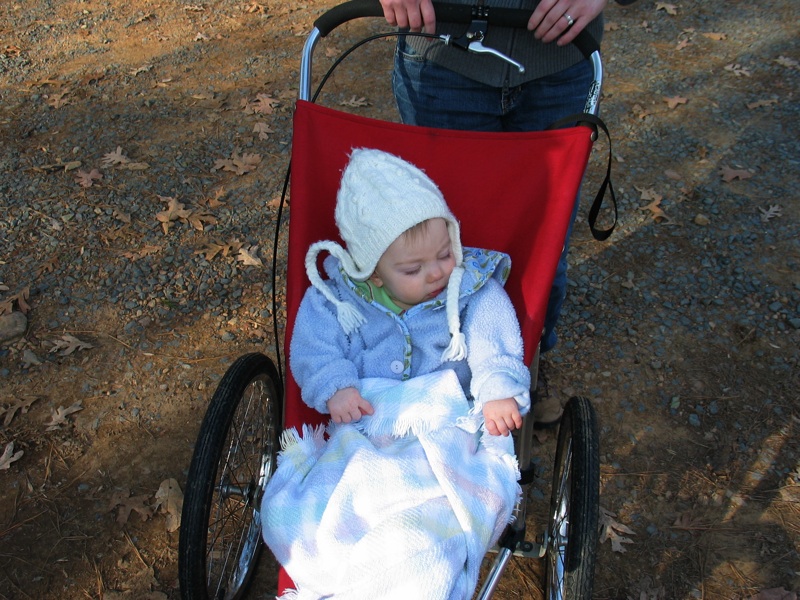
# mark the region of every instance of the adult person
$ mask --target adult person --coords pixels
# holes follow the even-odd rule
[[[600,43],[603,31],[603,12],[608,0],[487,0],[488,7],[530,8],[532,12],[526,30],[489,26],[483,44],[525,66],[523,74],[512,63],[493,55],[468,53],[430,38],[418,36],[401,36],[398,41],[393,74],[393,89],[402,121],[407,124],[453,129],[481,131],[535,131],[545,129],[563,117],[582,112],[593,77],[592,64],[570,43],[585,28]],[[431,0],[380,0],[386,20],[402,29],[460,36],[464,31],[464,24],[437,23]],[[541,347],[542,354],[552,350],[557,342],[556,326],[567,292],[567,255],[572,225],[570,225],[549,298]],[[532,412],[538,427],[556,423],[563,413],[562,399],[549,395],[544,362],[540,362]],[[451,2],[473,5],[477,0],[447,0]],[[580,198],[576,198],[572,221],[577,213]]]

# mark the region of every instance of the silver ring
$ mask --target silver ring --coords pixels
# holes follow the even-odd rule
[[[574,24],[574,20],[569,14],[565,13],[563,16],[568,22],[568,26],[572,26]]]

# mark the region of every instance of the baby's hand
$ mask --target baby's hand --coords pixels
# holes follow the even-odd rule
[[[483,408],[483,412],[486,429],[491,435],[500,435],[507,436],[509,432],[522,426],[522,420],[516,400],[512,398],[491,401],[486,403]]]
[[[327,402],[327,406],[332,418],[335,423],[349,423],[353,421],[358,421],[364,414],[368,415],[372,415],[374,411],[370,403],[362,397],[356,388],[348,387],[337,391]]]

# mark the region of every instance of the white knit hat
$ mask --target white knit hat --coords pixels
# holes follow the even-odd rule
[[[458,299],[460,284],[463,273],[463,257],[459,223],[449,209],[438,187],[423,171],[394,155],[379,150],[359,148],[352,151],[348,165],[344,170],[337,198],[335,218],[340,234],[346,245],[346,249],[334,241],[322,241],[312,244],[306,255],[306,270],[312,285],[337,307],[337,319],[346,333],[354,332],[364,321],[363,315],[349,303],[339,300],[322,280],[317,269],[317,255],[322,251],[327,251],[338,259],[347,275],[355,281],[365,281],[372,275],[380,258],[392,243],[407,230],[424,221],[435,218],[442,218],[446,221],[456,265],[448,284],[446,304],[448,325],[452,338],[442,360],[461,360],[467,355],[464,337],[460,330]]]

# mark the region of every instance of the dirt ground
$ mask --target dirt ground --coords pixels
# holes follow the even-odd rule
[[[183,489],[197,430],[214,387],[234,357],[255,349],[274,355],[269,284],[272,226],[290,149],[292,100],[297,94],[300,50],[314,18],[334,3],[323,1],[8,0],[0,5],[0,191],[0,301],[28,312],[26,333],[0,348],[0,475],[0,598],[178,598],[177,547],[173,504],[158,490],[171,478]],[[572,255],[571,293],[560,346],[551,359],[551,390],[560,394],[580,393],[593,399],[600,419],[603,535],[598,551],[595,597],[605,599],[794,599],[800,588],[800,333],[800,252],[798,248],[798,8],[792,1],[759,3],[640,2],[630,7],[609,6],[605,46],[607,73],[602,113],[612,132],[621,226],[607,243],[594,242],[579,222]],[[392,118],[389,78],[392,41],[379,41],[354,57],[349,73],[330,81],[325,101],[344,110]],[[541,565],[515,558],[496,598],[540,598]],[[323,42],[318,52],[323,66],[358,37],[383,29],[379,20],[346,26]],[[142,293],[111,302],[116,276],[144,263],[158,282],[125,283]],[[168,196],[192,205],[199,228],[192,228],[191,216],[156,218]],[[531,502],[543,501],[553,436],[542,433],[538,450],[542,490]],[[231,163],[235,153],[259,153],[262,162],[240,175]],[[585,189],[596,187],[604,150],[598,150]],[[197,259],[186,265],[172,259],[179,246]],[[130,162],[103,160],[119,147]],[[251,597],[271,597],[260,579]],[[246,249],[264,264],[248,266]],[[102,163],[103,179],[90,175]]]

